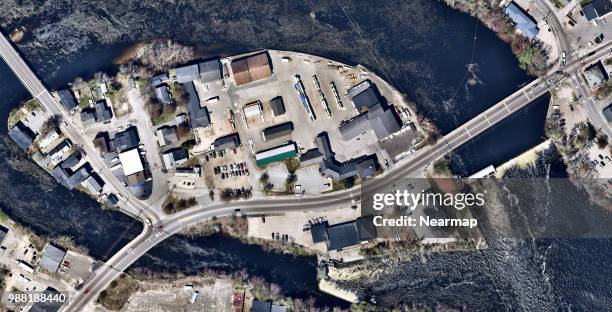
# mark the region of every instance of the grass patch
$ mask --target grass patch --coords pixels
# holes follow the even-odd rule
[[[131,296],[133,294],[139,289],[139,282],[132,277],[126,274],[123,274],[115,280],[104,290],[100,293],[96,301],[110,311],[119,311],[127,302]]]
[[[27,110],[32,111],[36,111],[36,110],[40,111],[44,111],[43,107],[37,99],[32,99],[30,100],[24,104]]]
[[[173,120],[175,116],[174,117],[174,112],[169,112],[167,113],[163,113],[157,117],[152,119],[152,122],[153,126],[157,126],[157,125],[165,123]]]

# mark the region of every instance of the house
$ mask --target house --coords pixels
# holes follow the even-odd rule
[[[95,194],[96,195],[101,193],[104,185],[105,184],[103,180],[95,173],[91,173],[89,177],[82,182],[82,184],[91,194]]]
[[[134,147],[138,145],[140,141],[137,129],[134,125],[120,132],[114,134],[114,137],[110,138],[109,145],[109,151],[113,152],[115,151],[120,152]]]
[[[55,180],[70,190],[71,190],[80,184],[84,181],[90,176],[91,168],[89,164],[87,163],[82,166],[77,170],[73,171],[70,167],[64,166],[60,163],[59,165],[55,166],[51,173]]]
[[[61,264],[66,253],[66,251],[62,249],[51,244],[47,244],[43,251],[43,255],[40,264],[43,269],[51,273],[55,273]]]
[[[64,169],[69,169],[73,168],[81,162],[82,156],[80,152],[79,151],[75,151],[72,155],[67,158],[61,163],[60,162],[59,166]]]
[[[96,112],[95,109],[91,108],[84,108],[81,110],[80,117],[81,121],[84,126],[87,126],[93,124],[96,120],[96,115],[95,117]]]
[[[58,91],[57,92],[59,99],[60,104],[68,111],[71,111],[78,106],[73,95],[71,91],[67,89],[63,89]]]
[[[54,142],[60,137],[60,133],[55,129],[51,129],[42,139],[39,140],[38,145],[40,149],[44,149],[51,145]]]
[[[201,107],[199,98],[192,81],[187,83],[183,84],[184,89],[188,96],[188,103],[187,108],[189,115],[190,122],[192,129],[202,127],[206,127],[210,126],[210,117],[208,111],[206,107]]]
[[[170,94],[169,94],[167,85],[163,84],[156,86],[155,89],[155,93],[157,100],[163,104],[167,104],[171,103],[171,99]]]
[[[23,123],[19,121],[11,128],[10,128],[8,133],[10,137],[14,140],[21,149],[27,150],[31,144],[32,144],[36,137],[35,133]]]
[[[112,206],[117,206],[119,202],[119,198],[113,193],[109,193],[107,197],[107,203]]]
[[[609,78],[609,77],[601,61],[597,61],[597,62],[586,68],[583,74],[589,86],[593,91],[603,86]]]
[[[266,78],[272,76],[272,69],[269,61],[269,57],[267,51],[266,51],[241,58],[231,61],[231,65],[233,76],[236,86],[240,86],[248,83]]]
[[[537,35],[540,29],[537,26],[537,21],[522,8],[513,1],[505,7],[505,12],[515,24],[517,29],[526,37],[532,41]]]
[[[281,96],[280,96],[273,98],[270,102],[270,106],[275,117],[277,116],[284,115],[286,111],[285,108],[283,100]]]
[[[103,122],[111,119],[113,115],[111,109],[107,104],[106,100],[104,99],[103,99],[97,102],[96,102],[94,106],[95,112],[96,121],[101,122]]]
[[[219,59],[212,59],[214,60],[205,61],[198,64],[200,79],[204,82],[213,82],[218,81],[222,79],[222,65]]]
[[[239,147],[241,143],[240,138],[238,133],[233,133],[228,135],[227,135],[216,139],[213,144],[215,149],[218,150],[233,149]]]
[[[48,154],[52,160],[57,161],[61,160],[64,156],[70,149],[72,146],[72,142],[68,139],[66,139],[63,141],[50,151]]]
[[[582,10],[586,19],[589,21],[591,21],[597,18],[602,17],[606,15],[612,11],[612,1],[608,0],[594,0],[582,5]]]
[[[279,124],[269,127],[265,128],[262,132],[264,141],[267,141],[275,139],[282,138],[290,137],[294,129],[293,122],[284,122],[286,123]]]
[[[110,145],[110,141],[109,137],[108,132],[100,132],[96,134],[96,136],[93,141],[94,147],[95,147],[99,150],[100,154],[104,156],[105,154],[109,153]]]
[[[156,136],[158,140],[159,146],[161,147],[172,144],[178,141],[178,138],[176,133],[177,129],[176,126],[167,126],[165,127],[159,128],[156,132]]]
[[[200,75],[198,65],[196,64],[192,64],[194,65],[189,65],[181,67],[175,69],[176,80],[177,82],[182,84],[194,81],[195,80],[199,79]]]
[[[163,73],[152,77],[150,80],[153,87],[156,87],[163,83],[167,82],[169,79],[167,75],[168,74]]]
[[[174,168],[179,165],[185,162],[188,158],[188,154],[186,150],[182,148],[177,148],[167,152],[162,155],[162,160],[163,158],[165,168],[168,169]]]

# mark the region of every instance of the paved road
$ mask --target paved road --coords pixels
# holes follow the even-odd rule
[[[28,66],[3,34],[0,38],[0,55],[28,90],[40,103],[46,110],[53,114],[61,116],[68,126],[60,125],[61,131],[74,142],[81,145],[90,163],[98,172],[105,182],[112,185],[116,193],[121,194],[127,201],[124,209],[130,214],[139,216],[141,214],[154,221],[160,220],[160,217],[151,209],[135,197],[126,189],[119,182],[99,158],[91,140],[86,139],[85,135],[82,129],[78,129],[71,124],[72,116],[62,107]]]
[[[323,210],[350,205],[351,200],[359,196],[360,188],[314,197],[297,198],[293,196],[270,199],[261,199],[209,205],[190,209],[165,218],[161,218],[125,190],[107,170],[103,169],[101,175],[129,200],[128,205],[141,211],[154,222],[153,227],[146,226],[143,232],[110,259],[93,276],[62,310],[67,311],[79,311],[124,270],[149,250],[165,239],[187,226],[215,216],[224,216],[233,214],[237,208],[243,213],[250,214],[279,213],[296,210]],[[376,179],[368,183],[370,192],[383,187],[397,180],[416,175],[430,164],[493,126],[547,92],[549,84],[553,84],[562,79],[563,75],[552,74],[535,80],[508,97],[445,136],[435,144],[424,148],[396,164]],[[0,39],[0,54],[30,92],[41,104],[52,112],[63,116],[68,121],[69,116],[20,57],[3,35]],[[98,168],[105,168],[95,152],[91,142],[81,142],[81,131],[69,126],[62,130],[70,137],[83,144],[93,165]],[[578,70],[580,63],[574,62],[565,67],[566,70]]]

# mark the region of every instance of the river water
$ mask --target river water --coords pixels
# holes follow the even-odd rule
[[[263,48],[292,50],[321,55],[351,64],[361,63],[386,78],[416,104],[419,111],[445,133],[494,104],[531,79],[520,69],[509,47],[472,17],[453,10],[437,1],[426,0],[380,3],[374,6],[367,2],[254,3],[250,2],[221,3],[213,1],[184,1],[170,5],[128,0],[116,5],[112,1],[76,4],[72,7],[51,4],[44,8],[23,6],[28,17],[16,18],[0,13],[0,20],[6,21],[4,30],[23,25],[31,31],[19,47],[49,87],[56,88],[73,80],[75,76],[87,76],[99,70],[114,71],[111,61],[132,44],[157,38],[172,38],[187,45],[195,45],[201,55],[228,54]],[[119,213],[100,210],[95,202],[85,196],[57,186],[42,170],[38,169],[5,139],[7,113],[28,95],[3,63],[0,67],[0,146],[2,155],[0,207],[12,218],[45,236],[68,236],[98,258],[105,259],[140,231],[140,225]],[[315,259],[279,255],[220,236],[197,238],[175,236],[156,247],[132,267],[161,272],[195,273],[205,268],[232,271],[244,268],[252,275],[259,275],[280,286],[290,295],[303,298],[315,296],[320,305],[336,306],[339,302],[316,291]],[[395,277],[410,281],[410,285],[387,283],[353,285],[358,289],[369,289],[390,306],[400,302],[415,302],[430,305],[468,306],[473,310],[498,310],[509,305],[499,304],[499,293],[508,286],[497,287],[493,281],[509,279],[503,272],[487,269],[486,265],[503,254],[521,253],[521,247],[484,253],[468,252],[439,254],[395,268]],[[501,163],[541,141],[542,117],[546,105],[536,103],[501,125],[490,130],[455,153],[453,169],[459,173],[469,173],[484,165]],[[565,273],[578,270],[591,274],[594,269],[585,264],[599,258],[598,267],[606,263],[596,255],[603,250],[607,256],[612,253],[605,241],[556,242],[554,251],[545,261],[551,271],[546,273],[558,289],[558,300],[577,306],[593,295],[601,295],[610,275],[600,275],[588,280],[579,275]],[[530,273],[511,276],[518,279],[537,274],[543,262],[535,258],[525,269]],[[463,262],[475,264],[462,269]],[[532,279],[541,285],[543,278]]]

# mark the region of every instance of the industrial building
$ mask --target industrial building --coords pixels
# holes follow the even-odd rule
[[[133,174],[141,172],[144,170],[143,164],[139,152],[137,148],[134,148],[123,152],[119,154],[119,159],[121,163],[124,174],[127,177]]]
[[[192,82],[200,78],[200,74],[199,69],[197,64],[192,64],[194,65],[189,65],[176,68],[175,71],[176,78],[176,82],[183,84],[190,82]]]
[[[262,112],[262,106],[260,101],[255,101],[247,104],[242,108],[244,116],[247,119],[261,116]]]
[[[248,83],[266,78],[272,76],[272,69],[267,51],[233,60],[231,63],[232,72],[236,86],[240,86]]]
[[[218,138],[214,141],[213,145],[216,150],[220,150],[231,149],[239,147],[241,143],[240,138],[238,133],[233,133],[229,135],[228,135]]]
[[[18,121],[12,128],[10,128],[8,133],[10,137],[14,140],[21,149],[27,150],[31,144],[32,144],[36,137],[35,133],[22,122]]]
[[[219,59],[215,59],[211,60],[205,61],[198,64],[199,72],[200,79],[204,82],[213,82],[217,81],[222,80],[222,67],[221,63]]]
[[[256,153],[255,157],[257,166],[262,166],[268,164],[297,156],[296,146],[294,142],[289,143],[285,144],[262,151]]]
[[[284,115],[286,111],[285,108],[283,100],[281,96],[278,96],[270,100],[270,106],[274,116],[276,117],[282,115]]]
[[[504,11],[512,20],[516,26],[517,29],[526,37],[532,41],[537,35],[540,29],[537,26],[537,21],[522,8],[513,1],[506,6]]]
[[[61,264],[66,253],[66,251],[62,249],[51,244],[47,244],[43,251],[43,255],[40,265],[44,271],[51,273],[55,273]]]
[[[602,17],[606,15],[612,11],[612,1],[608,0],[594,0],[582,5],[582,10],[586,19],[589,21]],[[585,2],[580,2],[583,3]]]
[[[262,132],[263,137],[264,141],[267,141],[282,138],[290,138],[291,135],[294,129],[293,122],[284,122],[286,123],[279,124],[269,127],[265,128]]]
[[[57,92],[61,106],[68,111],[70,111],[76,108],[77,104],[73,95],[71,91],[67,89],[63,89],[58,91]]]
[[[286,312],[286,308],[285,307],[280,305],[276,305],[271,302],[255,300],[254,299],[252,305],[251,309],[251,312]]]
[[[352,221],[346,222],[329,226],[327,222],[315,224],[311,227],[311,235],[313,243],[326,242],[328,250],[339,250],[358,245],[376,238],[376,231],[374,226],[370,217],[362,217]]]
[[[593,64],[586,68],[583,74],[589,86],[592,90],[598,89],[598,88],[602,87],[609,78],[609,77],[601,61],[597,61],[597,62]]]

